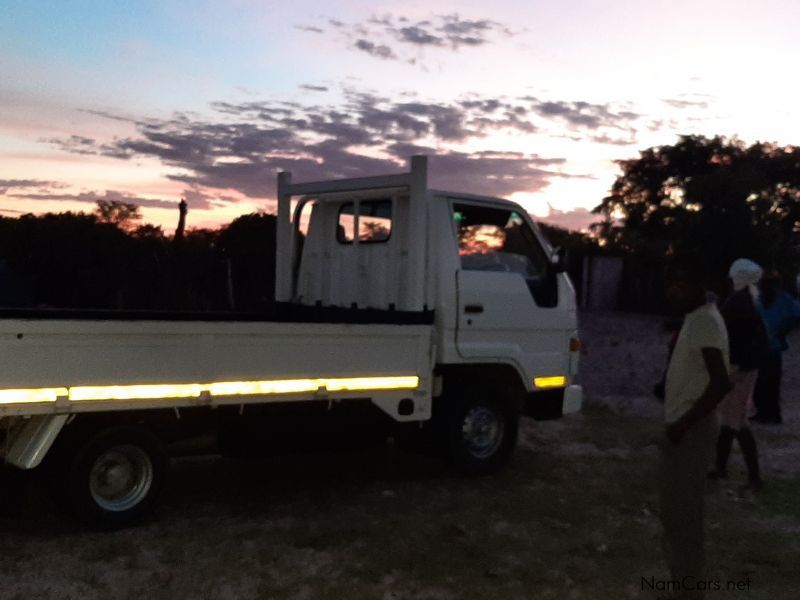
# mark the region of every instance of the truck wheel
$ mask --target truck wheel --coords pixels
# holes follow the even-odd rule
[[[119,427],[101,431],[79,446],[71,456],[66,457],[58,476],[62,496],[77,517],[88,523],[103,528],[117,528],[126,526],[146,515],[154,509],[164,484],[168,462],[168,457],[161,443],[151,432],[137,428]]]
[[[519,415],[510,399],[489,391],[473,391],[461,390],[459,397],[445,397],[441,400],[447,405],[444,417],[444,437],[446,457],[457,470],[465,474],[475,475],[488,474],[495,472],[509,460],[515,447],[518,427]]]

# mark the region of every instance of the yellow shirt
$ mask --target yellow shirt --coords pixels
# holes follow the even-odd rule
[[[721,350],[726,368],[730,371],[729,346],[727,331],[724,321],[715,304],[709,302],[687,314],[680,332],[668,367],[665,391],[665,419],[668,424],[677,420],[693,406],[708,386],[710,378],[702,353],[702,348],[716,348]]]

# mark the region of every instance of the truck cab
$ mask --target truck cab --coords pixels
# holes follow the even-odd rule
[[[284,178],[283,195],[302,194],[293,207],[291,223],[284,223],[290,239],[283,247],[290,250],[278,260],[291,265],[291,271],[278,272],[277,288],[285,301],[312,306],[354,307],[390,311],[434,311],[433,347],[437,371],[451,373],[503,372],[518,390],[524,390],[526,412],[534,416],[555,416],[576,411],[581,406],[581,387],[572,384],[578,368],[577,310],[574,287],[564,270],[557,250],[553,250],[523,207],[505,199],[428,189],[426,157],[412,157],[409,185],[400,185],[395,176],[371,178],[359,189],[327,191],[323,184],[293,186]],[[278,223],[290,220],[285,207]],[[351,180],[347,187],[360,188]]]

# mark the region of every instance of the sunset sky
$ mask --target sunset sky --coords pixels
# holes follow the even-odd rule
[[[800,143],[800,84],[798,80],[800,4],[797,0],[636,2],[619,0],[404,2],[340,0],[336,2],[219,0],[117,2],[5,0],[0,4],[0,215],[91,209],[98,198],[139,203],[146,220],[171,231],[177,220],[176,204],[183,196],[189,202],[189,227],[216,226],[246,212],[274,209],[275,173],[290,169],[296,181],[397,172],[414,152],[431,154],[430,175],[433,187],[511,197],[541,219],[580,230],[593,220],[588,211],[605,196],[618,170],[613,160],[635,157],[640,149],[674,142],[681,133],[736,135],[745,140]]]

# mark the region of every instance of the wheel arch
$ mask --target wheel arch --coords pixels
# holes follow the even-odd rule
[[[485,386],[503,391],[505,396],[514,403],[514,408],[521,411],[526,393],[526,388],[523,377],[516,366],[506,363],[456,363],[454,364],[441,364],[436,366],[434,374],[442,378],[442,384],[441,395],[478,385]]]

